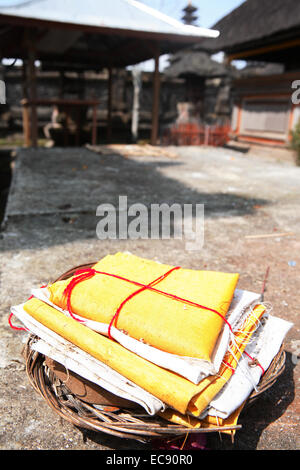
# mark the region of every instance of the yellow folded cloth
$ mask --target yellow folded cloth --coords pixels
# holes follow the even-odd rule
[[[163,419],[177,425],[184,426],[190,429],[207,428],[211,429],[216,427],[220,428],[219,432],[220,432],[234,436],[236,431],[235,429],[225,429],[231,427],[235,427],[238,423],[239,418],[240,414],[244,407],[245,403],[243,403],[240,407],[235,410],[228,418],[224,419],[212,416],[207,416],[201,420],[193,417],[187,414],[183,415],[176,411],[169,408],[162,412],[159,412],[159,414]]]
[[[175,410],[173,410],[169,408],[167,408],[167,409],[163,411],[158,413],[162,418],[174,424],[177,424],[181,426],[184,426],[191,429],[196,429],[201,427],[201,422],[200,420],[189,415],[184,415]]]
[[[148,289],[141,292],[132,298],[124,305],[114,326],[125,331],[132,337],[164,351],[178,355],[198,358],[210,362],[216,342],[224,324],[224,320],[231,302],[238,279],[238,274],[194,270],[181,268],[174,271],[155,286],[154,288],[217,311],[217,313],[176,300]],[[103,323],[110,323],[118,308],[123,301],[141,287],[128,282],[102,274],[95,274],[92,278],[85,280],[74,287],[71,296],[71,304],[72,312],[82,317]],[[125,253],[118,253],[114,255],[109,255],[93,266],[95,270],[120,276],[133,281],[146,285],[168,272],[174,267]],[[65,281],[60,281],[48,286],[51,302],[63,309],[67,309],[67,300],[64,291],[73,278]]]
[[[221,389],[233,373],[232,369],[226,365],[222,369],[219,375],[206,378],[197,385],[174,373],[161,368],[129,351],[116,342],[95,332],[72,318],[65,315],[61,312],[36,298],[32,298],[23,305],[24,310],[32,317],[45,326],[81,349],[110,367],[159,399],[170,407],[185,415],[188,411],[199,417],[210,401]],[[257,325],[257,321],[264,312],[264,306],[258,306],[253,311],[249,320],[237,335],[235,340],[240,343],[236,350],[236,360],[241,355]],[[234,367],[235,359],[228,353],[225,360]],[[247,336],[247,342],[241,342]]]

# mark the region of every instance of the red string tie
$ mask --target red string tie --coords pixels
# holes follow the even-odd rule
[[[210,311],[220,316],[227,325],[232,333],[233,333],[231,325],[221,313],[216,310],[170,293],[165,292],[153,287],[164,279],[174,271],[181,268],[179,267],[175,267],[173,268],[150,283],[146,285],[136,281],[131,280],[115,274],[99,271],[92,268],[86,268],[77,270],[72,279],[64,290],[63,294],[67,301],[67,309],[72,318],[84,324],[85,321],[77,318],[73,315],[71,307],[71,294],[76,285],[91,278],[96,274],[106,275],[138,286],[141,288],[129,295],[119,306],[108,327],[108,334],[111,339],[111,328],[113,324],[117,319],[124,305],[132,298],[141,292],[147,289],[151,291],[191,306]]]
[[[26,328],[21,327],[17,327],[12,324],[12,317],[15,315],[12,313],[10,313],[8,320],[8,322],[11,328],[15,330],[25,331],[29,332],[30,331]],[[41,288],[45,288],[49,286],[46,285],[42,285]],[[32,295],[27,299],[30,300],[35,296]]]
[[[11,328],[15,330],[30,332],[29,331],[27,328],[20,327],[17,327],[12,324],[12,317],[15,315],[11,312],[8,319],[8,322]]]

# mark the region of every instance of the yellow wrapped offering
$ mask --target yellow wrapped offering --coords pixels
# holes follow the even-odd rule
[[[66,292],[76,277],[49,285],[50,301],[59,307],[66,310],[69,306],[73,313],[90,320],[110,324],[118,311],[118,315],[113,325],[133,337],[161,350],[177,355],[197,358],[208,362],[212,362],[212,355],[230,305],[239,276],[235,274],[178,268],[124,253],[106,256],[93,267],[94,271],[93,275],[75,284],[69,291],[69,297]]]
[[[197,385],[174,373],[158,366],[138,356],[111,339],[99,334],[54,308],[36,298],[32,298],[23,305],[23,309],[34,319],[92,356],[110,367],[159,399],[167,405],[182,414],[192,413],[195,417],[199,417],[208,404],[224,386],[233,373],[237,363],[257,326],[257,322],[265,310],[262,305],[254,308],[245,324],[241,328],[235,338],[235,345],[232,349],[234,354],[228,351],[222,367],[218,374],[204,379]]]

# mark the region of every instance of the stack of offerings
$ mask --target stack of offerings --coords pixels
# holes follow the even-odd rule
[[[192,430],[207,431],[214,428],[234,433],[241,411],[280,349],[284,339],[292,324],[270,314],[269,308],[261,302],[260,295],[237,288],[239,274],[187,269],[167,265],[144,259],[128,253],[119,253],[108,255],[89,268],[79,269],[69,278],[32,290],[32,296],[25,303],[12,307],[11,314],[17,317],[34,338],[30,347],[66,371],[72,372],[116,397],[136,405],[148,416]]]

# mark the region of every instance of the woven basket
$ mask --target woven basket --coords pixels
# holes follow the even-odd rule
[[[32,349],[31,345],[37,338],[31,334],[23,351],[26,363],[26,372],[33,387],[45,400],[51,408],[63,418],[78,427],[105,433],[122,438],[129,438],[144,442],[154,438],[168,438],[176,436],[184,436],[188,433],[206,433],[241,429],[240,425],[224,427],[217,427],[191,429],[184,426],[169,423],[158,416],[153,417],[148,415],[145,410],[134,403],[111,394],[100,387],[87,381],[73,372],[64,370],[60,365]],[[244,409],[253,404],[256,399],[274,384],[285,368],[285,354],[283,345],[264,374],[257,388],[248,399]],[[94,263],[74,267],[56,280],[61,280],[69,278],[79,269],[91,267]]]

